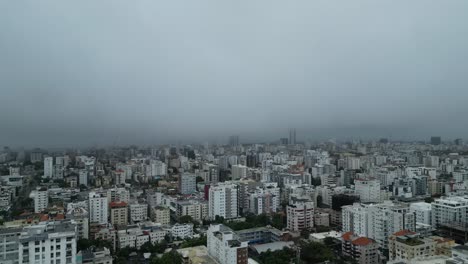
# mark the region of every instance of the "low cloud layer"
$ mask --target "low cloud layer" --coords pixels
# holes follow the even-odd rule
[[[0,5],[0,144],[14,146],[69,146],[99,144],[141,144],[210,141],[224,142],[230,134],[239,134],[242,141],[270,141],[286,135],[289,127],[297,127],[298,140],[312,140],[332,137],[357,138],[388,137],[395,139],[424,139],[431,135],[441,135],[446,138],[463,137],[468,128],[465,118],[468,114],[468,74],[468,1],[446,1],[427,0],[405,1],[237,1],[229,3],[218,1],[41,1],[26,1],[2,1]]]

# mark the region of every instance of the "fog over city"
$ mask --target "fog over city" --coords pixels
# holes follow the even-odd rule
[[[287,137],[289,128],[296,128],[299,141],[333,138],[372,138],[387,137],[394,140],[428,139],[432,134],[447,138],[466,138],[468,107],[466,100],[468,93],[468,1],[402,1],[265,1],[34,1],[1,1],[0,6],[0,145],[19,146],[58,146],[195,142],[226,142],[229,135],[238,134],[242,142],[265,142]]]

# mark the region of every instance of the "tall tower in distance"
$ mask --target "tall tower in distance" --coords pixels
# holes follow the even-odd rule
[[[293,128],[289,130],[289,144],[294,145],[296,144],[296,130],[297,129]]]

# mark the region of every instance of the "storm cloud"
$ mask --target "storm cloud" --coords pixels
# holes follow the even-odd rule
[[[468,2],[463,0],[443,1],[430,0],[398,1],[278,1],[274,0],[246,1],[60,1],[1,1],[0,9],[0,144],[12,146],[63,146],[83,144],[143,144],[200,141],[225,141],[230,134],[239,134],[242,141],[270,141],[286,135],[289,127],[296,127],[299,140],[312,140],[338,137],[412,139],[438,135],[448,138],[463,137],[468,128],[468,86]]]

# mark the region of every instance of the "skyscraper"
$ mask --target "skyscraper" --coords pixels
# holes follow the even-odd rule
[[[297,129],[294,128],[290,129],[289,134],[289,144],[294,145],[296,144],[296,130]]]

